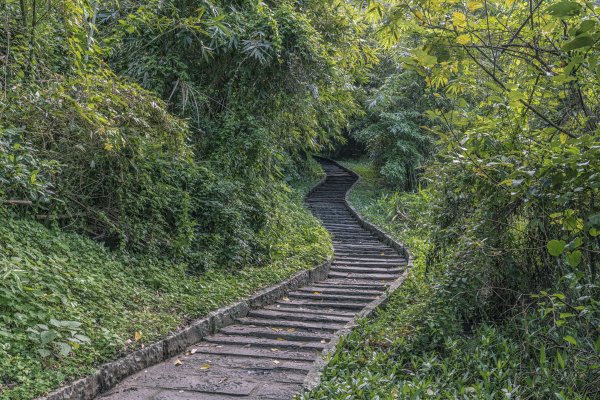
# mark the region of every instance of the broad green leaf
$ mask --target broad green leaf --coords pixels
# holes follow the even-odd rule
[[[454,12],[452,15],[453,20],[453,24],[457,29],[461,30],[466,27],[467,23],[466,20],[466,16],[462,13],[458,12]]]
[[[81,325],[81,323],[77,321],[62,321],[63,326],[64,326],[70,329],[76,329],[80,327]]]
[[[470,44],[471,40],[470,36],[466,34],[461,34],[463,35],[459,35],[456,39],[456,42],[462,45]]]
[[[43,359],[44,358],[50,357],[51,353],[49,350],[45,349],[38,349],[37,351]]]
[[[547,8],[546,11],[550,14],[555,17],[560,18],[570,17],[578,15],[581,11],[582,6],[579,3],[571,1],[561,1]]]
[[[49,321],[50,325],[52,325],[56,327],[61,327],[63,326],[61,321],[59,321],[53,318]]]
[[[90,342],[90,338],[84,335],[78,334],[73,337],[78,340],[82,343],[88,343]]]
[[[56,343],[57,347],[58,347],[59,353],[61,356],[66,357],[71,352],[72,348],[69,344],[63,342],[60,342]]]
[[[45,331],[40,334],[40,339],[42,344],[47,344],[51,342],[58,337],[57,333],[56,333],[53,331]]]
[[[572,267],[576,267],[581,263],[582,257],[582,253],[579,249],[575,251],[571,252],[567,255],[566,260],[568,265]]]
[[[591,36],[587,35],[581,35],[583,36],[578,36],[570,41],[566,42],[561,46],[564,51],[570,51],[585,47],[589,47],[593,45],[595,41]]]
[[[467,4],[468,9],[472,12],[484,7],[484,2],[480,0],[472,0],[474,1],[469,1]]]
[[[600,228],[600,213],[598,213],[591,215],[588,219],[589,225],[591,225],[593,227]]]
[[[553,256],[558,256],[562,254],[566,245],[565,241],[559,240],[552,240],[548,242],[547,247],[549,253]]]
[[[563,339],[569,343],[575,346],[577,345],[577,340],[573,337],[569,335],[567,337],[566,335]]]
[[[584,20],[575,31],[575,36],[580,35],[587,32],[596,26],[596,21],[592,20]]]

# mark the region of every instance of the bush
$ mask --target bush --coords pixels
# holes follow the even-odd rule
[[[189,245],[193,237],[193,225],[189,213],[189,186],[200,172],[191,159],[191,150],[185,143],[186,126],[183,122],[169,115],[159,101],[133,85],[121,82],[110,74],[63,79],[50,84],[43,93],[27,98],[25,92],[18,93],[27,99],[5,110],[5,124],[20,126],[36,158],[61,167],[45,173],[52,182],[53,192],[42,199],[29,195],[27,200],[35,200],[38,212],[47,213],[47,219],[60,221],[62,226],[74,226],[94,238],[114,246],[126,246],[137,250],[162,248],[174,253]],[[9,177],[13,182],[18,177]]]
[[[350,163],[363,173],[363,179],[350,195],[350,199],[360,212],[408,245],[414,260],[414,266],[403,286],[391,296],[388,304],[373,317],[360,323],[360,327],[341,343],[325,373],[321,386],[301,397],[307,399],[443,398],[490,399],[520,398],[543,399],[597,399],[597,373],[600,366],[600,306],[597,296],[597,285],[587,283],[588,278],[579,270],[560,276],[543,290],[518,292],[514,289],[490,285],[490,273],[472,261],[463,248],[447,247],[432,260],[431,255],[436,243],[435,206],[440,195],[431,187],[414,194],[394,193],[378,185],[372,169],[362,164]]]
[[[54,189],[51,178],[59,171],[59,164],[53,160],[47,161],[41,158],[40,151],[33,147],[32,143],[24,139],[21,129],[5,129],[0,126],[0,199],[7,203],[17,204],[21,201],[27,202],[32,201],[37,204],[46,205],[54,198]]]

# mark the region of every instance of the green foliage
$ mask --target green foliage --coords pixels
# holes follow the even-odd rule
[[[288,167],[311,150],[316,150],[338,135],[347,118],[355,111],[352,83],[366,65],[361,61],[369,48],[350,45],[347,39],[362,34],[364,25],[349,23],[358,15],[351,7],[337,2],[308,2],[301,7],[293,2],[270,4],[241,1],[235,4],[188,1],[119,2],[11,0],[0,5],[3,17],[0,46],[3,90],[0,102],[2,144],[0,200],[33,206],[18,208],[25,214],[87,235],[111,246],[187,260],[196,269],[220,264],[241,266],[271,259],[268,228],[276,229],[271,217],[280,211],[274,200],[287,201],[286,187],[281,184]],[[138,82],[144,89],[117,76],[110,68]],[[165,100],[160,102],[146,88]],[[173,112],[188,120],[179,119],[168,112]]]
[[[185,123],[167,113],[162,103],[140,88],[118,78],[103,66],[99,57],[100,51],[93,43],[93,32],[83,17],[92,8],[77,2],[54,1],[43,3],[32,0],[4,2],[0,7],[5,11],[2,49],[7,56],[2,59],[5,74],[3,78],[4,95],[0,101],[0,122],[2,126],[2,148],[9,152],[0,159],[3,186],[0,192],[3,201],[32,202],[32,207],[19,209],[34,215],[39,219],[83,232],[114,247],[122,246],[141,251],[163,250],[165,254],[180,254],[189,251],[194,235],[188,188],[192,182],[201,180],[207,173],[193,164],[191,147],[186,143],[187,128]]]
[[[207,247],[220,249],[229,262],[239,263],[247,258],[257,262],[271,256],[263,251],[273,248],[268,239],[274,215],[278,215],[277,202],[287,195],[280,184],[288,166],[308,152],[320,149],[339,134],[348,117],[356,111],[352,84],[365,62],[356,63],[369,48],[348,44],[362,33],[363,25],[352,20],[358,15],[352,8],[339,2],[258,2],[249,1],[208,3],[197,1],[154,1],[143,5],[125,3],[107,7],[101,14],[122,16],[115,19],[108,17],[98,26],[110,48],[110,62],[114,68],[163,98],[174,112],[189,119],[196,160],[210,164],[210,171],[218,171],[228,215],[218,218],[225,213],[204,207],[199,219],[215,235],[205,235],[205,228],[201,228],[200,238],[208,241]]]
[[[89,343],[90,339],[86,336],[78,333],[82,324],[76,321],[60,321],[50,318],[49,325],[41,324],[37,324],[32,328],[28,328],[29,338],[36,348],[39,355],[44,358],[54,355],[58,357],[66,357],[72,352],[73,348],[77,348],[83,344]]]
[[[597,135],[598,131],[598,46],[594,38],[598,35],[597,4],[566,1],[542,1],[531,7],[524,2],[502,1],[490,2],[472,1],[467,3],[447,1],[424,2],[418,1],[396,1],[387,9],[381,33],[391,41],[395,34],[407,36],[399,46],[408,47],[404,65],[419,74],[442,101],[426,113],[439,138],[439,161],[430,168],[431,183],[438,188],[438,225],[443,228],[438,234],[438,253],[451,246],[461,247],[471,263],[489,271],[490,286],[512,287],[520,290],[533,285],[539,289],[573,270],[584,271],[589,283],[596,281],[598,241],[594,235],[599,184]],[[565,250],[559,252],[554,242],[549,241],[565,241]],[[420,38],[415,45],[411,34],[418,34]]]
[[[425,89],[424,80],[412,71],[403,71],[394,57],[389,56],[385,61],[372,72],[375,77],[385,77],[382,83],[373,88],[368,89],[366,115],[356,120],[350,133],[355,139],[364,144],[372,161],[389,184],[408,190],[415,190],[419,182],[419,173],[434,152],[434,136],[426,130],[427,121],[423,114],[433,103]]]
[[[87,67],[97,66],[98,59],[94,56],[100,51],[94,42],[92,21],[88,19],[92,8],[86,0],[53,0],[49,1],[29,0],[5,0],[0,5],[0,15],[2,15],[2,27],[0,31],[0,65],[2,69],[0,80],[2,92],[0,102],[5,103],[15,89],[28,89],[33,95],[37,88],[65,74],[70,74]]]
[[[45,161],[38,150],[29,142],[24,140],[22,132],[17,129],[0,129],[0,198],[9,200],[30,199],[35,202],[46,203],[50,202],[54,193],[51,178],[57,171],[58,163],[54,161]]]
[[[351,45],[346,39],[359,37],[363,28],[360,22],[349,25],[357,15],[352,8],[337,1],[296,3],[291,1],[269,3],[246,1],[216,3],[212,5],[199,1],[175,2],[154,1],[142,6],[132,5],[118,6],[105,12],[127,16],[117,20],[107,19],[100,27],[111,46],[111,60],[115,68],[161,96],[179,114],[189,117],[198,134],[193,136],[201,145],[202,156],[218,159],[244,173],[243,166],[266,176],[277,173],[277,161],[288,153],[306,149],[315,150],[337,135],[346,118],[356,110],[350,86],[363,63],[357,63],[369,49]]]
[[[242,266],[268,259],[270,217],[279,211],[273,199],[286,199],[285,186],[281,184],[289,166],[338,137],[348,117],[357,111],[354,82],[364,78],[364,69],[376,61],[368,46],[352,44],[364,33],[365,25],[354,8],[340,1],[258,3],[253,1],[225,2],[186,1],[114,2],[11,0],[0,5],[4,20],[0,44],[3,94],[0,98],[0,123],[10,132],[19,131],[26,137],[32,159],[4,179],[11,193],[2,193],[1,200],[33,201],[33,207],[19,209],[50,223],[84,233],[115,248],[119,247],[188,260],[196,269],[221,264]],[[24,187],[25,178],[39,177],[40,182]]]
[[[110,76],[87,76],[58,81],[41,90],[40,95],[10,106],[4,110],[4,121],[10,126],[18,125],[23,115],[27,115],[27,122],[22,128],[36,156],[45,162],[61,166],[50,173],[54,189],[50,201],[43,203],[28,195],[25,200],[36,200],[36,210],[50,219],[57,219],[63,224],[75,224],[92,237],[115,246],[122,245],[138,250],[162,247],[167,251],[176,252],[188,247],[193,237],[193,225],[191,221],[188,188],[194,180],[198,180],[201,173],[190,159],[191,151],[185,143],[185,124],[166,113],[159,102],[134,86],[122,83]]]
[[[362,25],[353,23],[354,9],[337,2],[312,2],[302,10],[294,1],[270,4],[243,1],[211,4],[203,1],[117,2],[55,0],[9,0],[0,3],[0,272],[0,399],[31,399],[91,370],[99,364],[151,342],[193,319],[320,261],[331,252],[327,233],[302,205],[300,196],[285,183],[305,175],[306,151],[319,149],[337,136],[356,107],[353,86],[368,62],[354,63],[369,51],[346,40],[361,35]]]
[[[352,195],[362,212],[410,244],[417,261],[411,277],[376,319],[368,321],[337,354],[324,384],[306,398],[483,398],[592,399],[598,396],[599,340],[597,205],[599,184],[598,155],[598,4],[566,1],[515,2],[511,1],[442,1],[401,0],[385,3],[370,0],[364,10],[380,23],[380,37],[404,54],[403,68],[419,75],[436,99],[425,113],[438,140],[436,157],[428,163],[423,178],[428,188],[414,195],[386,194],[378,197],[376,185],[372,194]]]
[[[0,399],[30,399],[57,387],[67,380],[90,373],[95,366],[154,341],[191,320],[248,295],[259,289],[285,279],[301,269],[313,266],[331,253],[330,241],[326,232],[302,205],[302,196],[287,188],[287,198],[283,198],[269,228],[275,234],[264,241],[270,245],[270,258],[263,261],[263,266],[249,266],[238,271],[212,267],[201,274],[189,274],[190,265],[119,251],[112,251],[79,235],[46,228],[39,224],[1,211],[0,238],[0,355]]]
[[[452,248],[432,267],[429,255],[435,243],[436,193],[431,187],[414,194],[392,193],[379,183],[373,169],[364,163],[348,162],[347,165],[361,172],[363,180],[351,191],[350,200],[362,214],[408,245],[414,260],[414,266],[406,282],[390,299],[388,304],[373,317],[362,322],[357,330],[341,343],[324,373],[323,381],[315,390],[301,395],[302,399],[390,399],[447,398],[486,399],[525,398],[540,399],[592,399],[596,397],[600,342],[597,329],[600,322],[600,306],[593,285],[586,284],[583,273],[568,274],[553,284],[562,291],[542,291],[537,294],[521,293],[513,309],[503,315],[486,313],[490,308],[480,302],[491,292],[503,302],[512,294],[500,287],[490,288],[483,285],[485,278],[482,272],[475,273],[465,262],[468,258]],[[455,262],[459,256],[463,257],[463,264]]]

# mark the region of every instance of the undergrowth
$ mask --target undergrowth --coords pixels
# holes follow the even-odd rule
[[[396,193],[386,189],[368,164],[354,161],[344,163],[363,176],[350,195],[350,201],[362,215],[383,228],[408,246],[414,259],[414,266],[402,287],[391,296],[389,303],[368,320],[363,320],[358,328],[340,343],[325,371],[320,385],[312,391],[301,395],[302,399],[593,399],[599,398],[600,358],[599,318],[600,310],[592,288],[582,283],[581,275],[574,272],[558,278],[554,286],[538,293],[521,293],[511,309],[503,315],[491,314],[480,302],[490,288],[482,287],[475,270],[456,261],[455,254],[445,254],[441,262],[433,263],[427,259],[432,249],[432,206],[435,202],[432,191],[422,190],[417,193]],[[497,296],[504,295],[498,288]]]
[[[302,194],[320,177],[313,175],[292,181],[297,190],[288,187],[286,199],[281,198],[277,211],[266,226],[271,237],[270,259],[262,266],[248,266],[240,269],[214,268],[198,273],[189,265],[118,250],[114,252],[84,236],[47,227],[28,218],[19,217],[0,207],[0,277],[0,366],[0,400],[30,399],[56,388],[67,381],[90,373],[100,364],[148,344],[219,307],[232,303],[262,288],[276,283],[303,269],[312,267],[330,255],[330,241],[326,232],[302,205]]]

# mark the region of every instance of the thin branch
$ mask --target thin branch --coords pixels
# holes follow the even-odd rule
[[[552,121],[547,117],[540,112],[536,107],[528,103],[521,99],[518,99],[520,103],[529,109],[541,119],[548,124],[562,133],[567,135],[572,138],[577,139],[577,136],[569,132]],[[473,61],[489,76],[493,79],[493,81],[505,91],[509,91],[508,90],[502,81],[501,81],[478,60],[477,60],[465,45],[464,47],[466,52]]]

